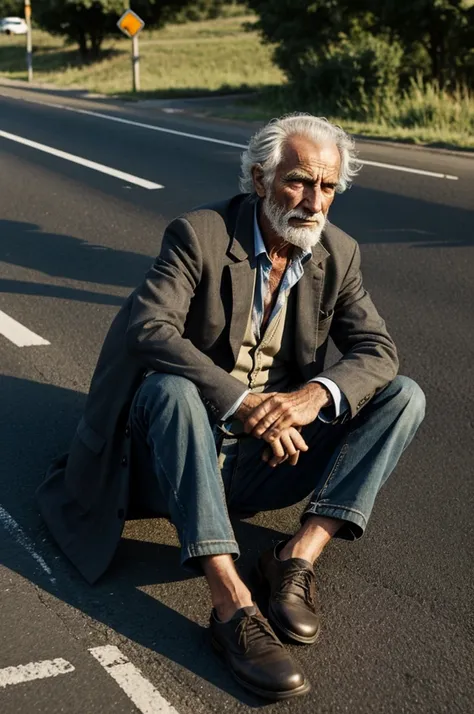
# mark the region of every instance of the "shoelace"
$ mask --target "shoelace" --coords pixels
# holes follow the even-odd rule
[[[242,644],[246,653],[250,647],[260,640],[266,639],[269,645],[284,647],[278,639],[267,621],[260,616],[252,615],[248,615],[238,622],[236,629],[238,633],[238,645]]]
[[[304,602],[304,603],[314,607],[314,596],[312,586],[314,578],[314,574],[309,569],[302,569],[298,571],[290,570],[283,575],[278,592],[276,595],[276,599],[284,599],[284,597],[289,591],[293,595],[300,597]],[[298,592],[298,588],[301,589],[302,592]]]

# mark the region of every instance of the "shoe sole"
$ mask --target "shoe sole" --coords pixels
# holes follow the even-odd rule
[[[297,634],[289,630],[282,625],[274,613],[270,602],[268,606],[268,618],[272,626],[280,633],[293,642],[300,644],[314,644],[319,638],[321,627],[319,626],[317,631],[312,637],[305,637]],[[267,592],[270,593],[270,587],[266,579],[261,570],[258,564],[255,569],[260,583],[262,585],[266,588]]]
[[[291,690],[286,690],[278,692],[271,692],[267,690],[263,690],[255,686],[240,678],[231,667],[228,657],[223,647],[211,636],[211,642],[212,646],[219,657],[225,661],[230,672],[235,680],[242,688],[267,700],[274,701],[279,701],[295,697],[304,695],[311,690],[311,685],[307,680],[298,688]]]

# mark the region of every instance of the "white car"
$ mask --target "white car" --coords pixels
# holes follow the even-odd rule
[[[9,35],[19,35],[27,33],[27,24],[24,19],[17,17],[8,17],[0,20],[0,32]]]

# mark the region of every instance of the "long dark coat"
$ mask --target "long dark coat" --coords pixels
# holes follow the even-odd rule
[[[173,221],[165,231],[161,251],[141,285],[130,295],[109,328],[93,377],[85,409],[68,454],[54,461],[37,493],[42,515],[59,546],[89,582],[96,581],[107,568],[118,544],[127,514],[132,478],[129,412],[132,399],[146,372],[153,370],[185,376],[198,386],[202,399],[217,419],[227,411],[243,391],[242,383],[230,376],[242,342],[253,297],[254,274],[253,241],[254,198],[241,194],[221,204],[192,211]],[[362,283],[359,248],[354,240],[337,228],[329,224],[295,288],[296,294],[294,368],[302,382],[319,374],[333,380],[347,397],[352,418],[375,393],[395,377],[398,365],[395,346]],[[329,333],[343,356],[339,362],[323,371]]]

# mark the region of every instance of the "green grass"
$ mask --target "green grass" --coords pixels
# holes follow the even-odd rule
[[[161,30],[145,31],[140,35],[141,77],[142,91],[147,94],[153,93],[157,96],[171,94],[185,96],[221,91],[236,91],[283,83],[283,75],[271,62],[271,48],[261,43],[257,34],[244,31],[243,24],[254,18],[245,16],[167,26]],[[74,49],[65,46],[61,39],[36,30],[34,34],[34,69],[36,81],[51,83],[64,88],[79,88],[106,94],[125,93],[131,91],[131,42],[119,35],[104,42],[105,59],[92,65],[82,66]],[[24,38],[0,37],[0,77],[26,80]]]
[[[474,95],[465,89],[449,94],[435,85],[424,84],[418,80],[413,82],[410,88],[385,108],[385,117],[360,121],[334,114],[325,107],[312,104],[305,106],[295,103],[289,90],[284,86],[273,88],[262,93],[254,99],[236,99],[230,107],[212,109],[215,114],[218,110],[222,118],[263,121],[285,113],[298,110],[326,116],[349,132],[373,138],[449,148],[474,149]]]
[[[262,43],[257,33],[245,31],[244,26],[253,20],[252,16],[232,16],[215,20],[169,25],[161,30],[144,31],[140,37],[141,59],[141,97],[186,97],[260,90],[253,98],[235,98],[226,106],[211,105],[206,114],[243,120],[264,120],[291,111],[302,110],[325,115],[351,132],[366,136],[422,144],[469,149],[474,149],[474,96],[465,91],[450,96],[435,86],[425,86],[419,81],[414,81],[409,91],[387,108],[383,118],[357,121],[335,115],[322,106],[313,105],[303,106],[293,100],[283,74],[271,61],[272,47]],[[131,97],[131,80],[130,41],[118,34],[104,43],[104,59],[92,65],[81,65],[76,48],[64,45],[61,38],[34,30],[34,62],[35,80],[62,88],[87,90],[91,92]],[[0,77],[26,80],[25,38],[0,36]]]

